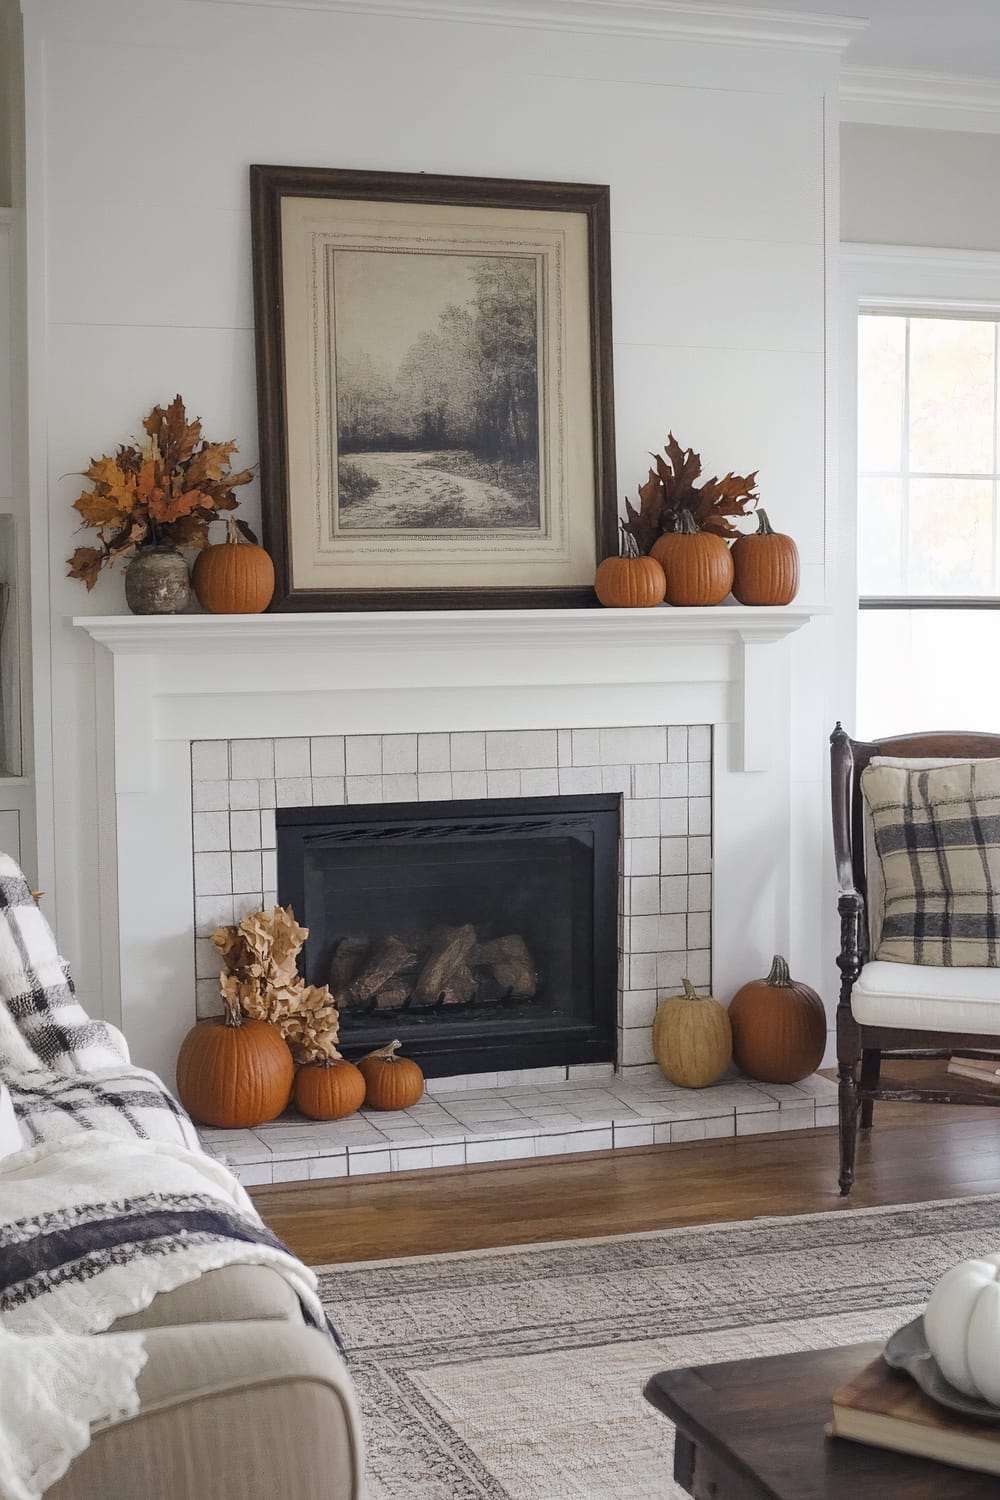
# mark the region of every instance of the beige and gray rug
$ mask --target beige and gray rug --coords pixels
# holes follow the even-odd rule
[[[369,1500],[679,1500],[672,1478],[672,1427],[641,1400],[643,1381],[657,1369],[880,1338],[920,1311],[933,1282],[956,1260],[1000,1248],[1000,1196],[887,1209],[846,1211],[532,1247],[325,1267],[319,1271],[324,1302],[345,1339],[363,1408],[369,1445]]]

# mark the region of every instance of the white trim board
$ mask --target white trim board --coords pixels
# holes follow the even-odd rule
[[[881,69],[847,65],[841,70],[841,122],[989,133],[1000,133],[1000,81],[989,77],[903,70]]]
[[[690,40],[841,51],[870,24],[866,19],[760,8],[745,8],[692,0],[186,0],[191,5],[222,4],[349,13],[544,30],[640,37],[682,37]]]

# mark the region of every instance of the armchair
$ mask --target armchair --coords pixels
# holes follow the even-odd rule
[[[875,756],[920,760],[1000,759],[1000,735],[969,733],[921,733],[868,742],[852,740],[838,723],[831,737],[831,789],[841,942],[837,961],[841,979],[837,1018],[841,1195],[849,1194],[854,1181],[857,1131],[871,1128],[874,1100],[987,1105],[1000,1105],[1000,1090],[976,1092],[971,1088],[920,1088],[881,1086],[881,1065],[884,1058],[932,1059],[960,1052],[973,1057],[1000,1054],[1000,968],[947,968],[872,960],[873,935],[881,921],[880,871],[868,868],[866,854],[873,846],[860,787],[861,773]]]

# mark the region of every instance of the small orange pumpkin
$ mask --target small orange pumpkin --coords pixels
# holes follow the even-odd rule
[[[621,555],[604,559],[598,567],[595,578],[595,592],[600,603],[606,607],[619,608],[653,607],[663,603],[666,583],[662,567],[651,557],[639,555],[635,540],[623,527],[621,531]]]
[[[357,1067],[344,1058],[309,1063],[300,1067],[296,1075],[293,1093],[294,1103],[298,1110],[309,1118],[326,1121],[338,1119],[356,1112],[365,1101],[366,1086],[364,1077]]]
[[[402,1110],[417,1103],[424,1093],[424,1076],[418,1065],[411,1060],[398,1056],[400,1040],[395,1040],[383,1048],[375,1051],[360,1060],[358,1067],[364,1078],[366,1086],[365,1103],[376,1110]]]
[[[751,1078],[770,1083],[795,1083],[813,1073],[822,1062],[827,1040],[826,1014],[821,999],[810,986],[791,979],[786,959],[775,955],[768,977],[745,984],[734,997],[728,1010],[733,1034],[733,1056],[739,1068]]]
[[[244,1018],[238,1008],[227,1003],[225,1015],[200,1022],[185,1037],[178,1056],[176,1078],[179,1099],[197,1123],[231,1129],[249,1128],[275,1119],[288,1105],[295,1073],[293,1057],[278,1027],[263,1021]]]
[[[729,547],[720,535],[699,529],[690,510],[680,510],[676,530],[659,536],[649,555],[661,564],[665,577],[667,603],[676,606],[709,606],[718,604],[730,593],[734,578],[734,566]]]
[[[758,532],[741,536],[732,546],[732,558],[735,574],[732,592],[739,602],[745,605],[781,606],[791,603],[799,590],[800,564],[798,548],[792,537],[774,531],[764,510],[758,509]]]
[[[275,578],[273,562],[267,552],[255,542],[240,535],[240,524],[229,517],[226,522],[227,534],[225,543],[209,546],[199,553],[194,565],[192,580],[196,596],[203,608],[212,613],[228,614],[261,613],[267,608],[273,595]]]

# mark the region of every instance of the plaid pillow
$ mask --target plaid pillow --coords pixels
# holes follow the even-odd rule
[[[894,962],[946,967],[1000,967],[1000,762],[986,760],[922,769],[870,765],[861,775],[861,788],[871,813],[876,847],[885,886],[884,916],[876,959]]]
[[[68,967],[59,954],[55,939],[17,863],[7,855],[0,853],[0,998],[36,1058],[59,1072],[70,1073],[124,1063],[123,1052],[103,1022],[92,1020],[77,1001]],[[0,1057],[11,1051],[0,1030]],[[23,1065],[16,1056],[9,1058],[11,1065]]]

